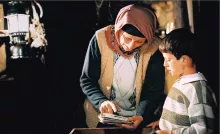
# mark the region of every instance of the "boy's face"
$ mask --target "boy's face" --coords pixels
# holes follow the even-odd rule
[[[170,72],[172,76],[179,76],[183,75],[184,71],[184,65],[183,60],[181,57],[178,61],[176,58],[173,54],[169,53],[164,53],[163,51],[162,55],[163,53],[164,61],[164,66],[169,72],[169,74]]]

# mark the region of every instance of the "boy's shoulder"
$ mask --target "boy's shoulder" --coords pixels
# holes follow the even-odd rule
[[[176,89],[189,97],[190,96],[194,93],[201,89],[203,87],[207,87],[207,82],[206,78],[201,74],[203,73],[197,73],[193,74],[182,76],[178,79],[176,81],[173,85],[172,87]]]
[[[197,73],[186,75],[185,75],[179,78],[178,82],[183,85],[185,84],[192,83],[196,83],[200,81],[207,81],[203,74],[199,72]]]

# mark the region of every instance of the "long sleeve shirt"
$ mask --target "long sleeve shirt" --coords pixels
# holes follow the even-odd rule
[[[163,130],[172,130],[172,133],[177,134],[213,134],[217,132],[215,131],[218,127],[215,126],[216,121],[218,113],[217,110],[216,98],[210,87],[207,84],[205,77],[200,73],[196,73],[194,74],[186,75],[179,78],[174,84],[169,92],[164,104],[161,118],[159,122],[159,127]]]
[[[145,79],[142,88],[142,92],[141,94],[139,106],[137,111],[137,115],[141,115],[144,119],[143,124],[145,125],[153,120],[154,115],[154,111],[155,111],[159,104],[163,103],[165,97],[164,96],[164,85],[165,73],[163,65],[163,58],[161,53],[158,50],[151,56],[146,73]],[[82,73],[80,80],[80,83],[83,91],[95,108],[98,110],[101,104],[108,99],[102,92],[99,85],[98,81],[100,76],[101,66],[101,56],[97,42],[96,36],[94,35],[90,42],[86,55],[83,68]]]

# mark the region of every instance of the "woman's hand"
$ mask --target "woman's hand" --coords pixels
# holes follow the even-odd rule
[[[171,134],[171,131],[167,130],[158,130],[157,129],[156,134]]]
[[[118,105],[112,102],[107,100],[108,101],[104,101],[101,105],[99,109],[101,113],[111,113],[112,114],[116,112],[120,111],[120,108],[117,106]]]
[[[127,124],[122,124],[121,127],[124,128],[131,130],[135,130],[138,126],[143,120],[143,117],[141,116],[132,116],[134,117],[130,117],[129,116],[128,121],[132,121],[134,124],[131,125]]]
[[[155,128],[159,126],[159,120],[154,122],[153,122],[147,125],[148,127],[152,127],[153,130],[155,130]]]

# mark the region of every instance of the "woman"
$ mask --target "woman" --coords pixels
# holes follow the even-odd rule
[[[158,45],[161,41],[155,38],[154,36],[156,28],[156,17],[153,12],[146,8],[134,5],[128,5],[121,9],[118,14],[114,26],[111,25],[98,30],[92,38],[89,44],[85,59],[80,82],[83,91],[87,97],[84,106],[86,117],[86,122],[89,127],[100,127],[104,125],[100,123],[98,125],[98,113],[112,113],[128,117],[134,124],[132,125],[124,124],[120,125],[121,127],[134,130],[138,127],[143,127],[154,120],[156,120],[155,111],[158,107],[160,103],[164,101],[164,75],[163,58],[158,49]]]

